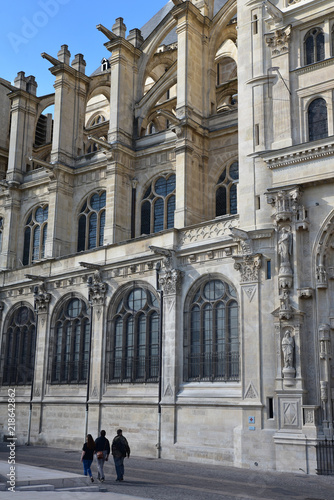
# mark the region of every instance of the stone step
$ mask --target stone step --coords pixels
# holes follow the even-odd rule
[[[58,488],[54,491],[59,492],[66,492],[64,491],[71,492],[99,492],[103,491],[96,485],[97,486],[91,485],[93,486],[87,486],[63,488]]]
[[[19,486],[15,488],[15,491],[28,491],[55,491],[55,489],[54,485],[48,484],[37,484],[35,485],[31,485]]]

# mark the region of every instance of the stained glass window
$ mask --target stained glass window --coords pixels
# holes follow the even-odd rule
[[[78,298],[72,298],[67,300],[64,306],[59,313],[55,323],[55,335],[54,350],[52,354],[51,371],[51,379],[52,383],[60,383],[64,384],[75,383],[87,383],[90,337],[90,321],[85,302]]]
[[[146,288],[136,287],[127,290],[115,308],[115,313],[108,322],[109,327],[107,357],[107,364],[108,382],[113,383],[129,382],[136,383],[157,382],[159,369],[159,303],[154,294]]]
[[[4,336],[4,350],[3,348],[4,358],[2,372],[2,385],[30,385],[33,379],[36,343],[36,319],[33,310],[26,306],[22,306],[13,313],[9,320],[8,327]]]
[[[106,191],[100,191],[95,193],[94,193],[87,198],[82,206],[78,220],[78,252],[103,246],[104,240],[105,215],[106,197]]]
[[[47,236],[48,206],[49,205],[41,205],[32,210],[28,216],[24,231],[23,265],[28,265],[45,257],[45,248]]]
[[[148,187],[142,200],[141,209],[141,234],[150,234],[174,227],[175,196],[176,180],[175,174],[163,177],[160,177]]]
[[[219,279],[213,279],[205,281],[192,292],[185,310],[184,374],[184,380],[189,381],[220,381],[239,380],[239,351],[238,306],[235,289],[230,285]]]
[[[239,177],[238,166],[238,162],[236,161],[229,166],[224,169],[220,177],[216,186],[216,217],[224,215],[232,215],[237,214],[237,187],[236,183]]]

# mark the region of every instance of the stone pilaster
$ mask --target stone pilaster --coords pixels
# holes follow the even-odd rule
[[[10,144],[8,160],[8,168],[6,178],[10,185],[21,183],[25,172],[28,161],[28,157],[31,156],[34,141],[35,127],[39,99],[36,96],[36,89],[37,85],[33,76],[25,77],[24,72],[19,72],[14,82],[17,89],[9,94],[11,102],[11,113]]]
[[[83,135],[86,99],[86,94],[89,82],[89,78],[84,74],[85,68],[85,62],[81,54],[76,55],[71,67],[70,62],[71,55],[68,49],[67,45],[63,45],[57,55],[57,60],[45,53],[41,55],[54,65],[50,69],[51,73],[55,76],[55,106],[53,132],[51,158],[52,162],[59,163],[72,166],[75,158],[83,154]],[[74,129],[77,133],[73,134]]]
[[[180,295],[182,275],[181,271],[174,269],[168,269],[159,276],[159,283],[163,292],[163,320],[162,343],[162,357],[161,402],[162,407],[161,424],[161,441],[162,453],[164,453],[164,447],[173,446],[174,442],[173,437],[175,433],[176,420],[175,407],[176,394],[178,389],[179,383],[177,376],[179,364],[181,363],[180,354],[182,351],[182,343],[180,346],[180,340],[182,336],[180,329],[181,320]]]
[[[99,402],[101,400],[103,389],[103,378],[105,370],[105,350],[103,340],[105,336],[106,321],[105,320],[105,297],[108,287],[107,283],[103,282],[102,279],[101,273],[98,269],[88,280],[88,290],[91,309],[91,340],[90,363],[89,397],[89,403]]]

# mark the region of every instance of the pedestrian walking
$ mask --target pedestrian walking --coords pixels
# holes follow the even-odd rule
[[[117,476],[116,481],[123,481],[124,471],[124,459],[127,455],[128,459],[130,456],[130,448],[128,444],[127,440],[123,435],[121,429],[117,429],[117,434],[113,440],[112,445],[112,453],[115,465],[116,472]]]
[[[101,429],[100,436],[95,441],[95,450],[97,458],[98,478],[102,483],[105,479],[104,472],[104,464],[108,459],[110,452],[110,445],[109,441],[106,437],[106,431]]]
[[[84,474],[85,477],[88,474],[91,480],[91,482],[95,482],[94,481],[91,470],[91,465],[93,461],[94,454],[95,448],[95,443],[93,439],[91,434],[86,435],[86,441],[83,446],[82,450],[81,459],[82,464],[83,462]]]

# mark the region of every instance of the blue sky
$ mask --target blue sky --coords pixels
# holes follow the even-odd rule
[[[71,53],[71,61],[77,53],[83,53],[87,64],[86,69],[86,75],[91,74],[99,65],[102,58],[110,55],[103,45],[107,40],[103,34],[96,30],[96,24],[102,24],[111,30],[116,18],[123,17],[128,30],[135,28],[140,28],[162,7],[166,4],[167,0],[94,0],[14,0],[3,2],[1,6],[0,29],[0,77],[12,82],[19,71],[24,71],[26,75],[34,75],[38,84],[37,95],[52,94],[54,78],[48,70],[50,63],[40,57],[40,53],[45,52],[55,57],[62,44],[67,44]]]

